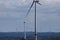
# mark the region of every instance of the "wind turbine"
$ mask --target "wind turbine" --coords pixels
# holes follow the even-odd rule
[[[26,22],[24,20],[24,40],[26,40],[26,33],[25,24]]]
[[[27,17],[30,11],[34,4],[35,4],[35,40],[37,40],[37,26],[36,21],[37,23],[36,18],[37,18],[36,15],[36,4],[42,5],[39,3],[39,0],[33,0],[33,1],[27,13],[26,17]]]

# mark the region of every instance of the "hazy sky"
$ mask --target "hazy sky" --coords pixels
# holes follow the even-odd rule
[[[23,24],[24,20],[26,21],[26,25],[25,26],[26,26],[26,30],[29,31],[34,31],[34,5],[32,8],[27,18],[24,18],[27,13],[28,10],[32,2],[32,0],[0,0],[0,32],[17,32],[15,31],[20,32],[24,31],[24,23]],[[60,0],[40,0],[40,2],[42,5],[41,6],[37,4],[37,28],[38,32],[60,32]]]

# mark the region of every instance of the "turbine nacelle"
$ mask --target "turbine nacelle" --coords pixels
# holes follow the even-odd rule
[[[32,0],[35,2],[39,2],[39,0]]]
[[[39,2],[39,0],[33,0],[33,2],[35,2],[40,5],[41,5]]]

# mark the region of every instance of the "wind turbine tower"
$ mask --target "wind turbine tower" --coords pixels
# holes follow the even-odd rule
[[[39,0],[33,0],[33,1],[27,13],[26,17],[27,17],[30,11],[34,4],[35,4],[35,17],[34,15],[35,19],[35,40],[37,40],[37,25],[36,21],[37,23],[36,17],[37,19],[36,12],[36,4],[42,5],[39,3]]]

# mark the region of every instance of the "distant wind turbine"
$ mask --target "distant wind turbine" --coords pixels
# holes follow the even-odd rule
[[[24,20],[24,40],[26,40],[26,33],[25,24],[26,22]]]
[[[35,4],[35,40],[37,40],[37,29],[36,18],[37,18],[36,15],[36,3],[40,5],[41,5],[39,2],[39,0],[33,0],[33,1],[27,13],[26,17],[27,17],[30,11],[34,4]]]

